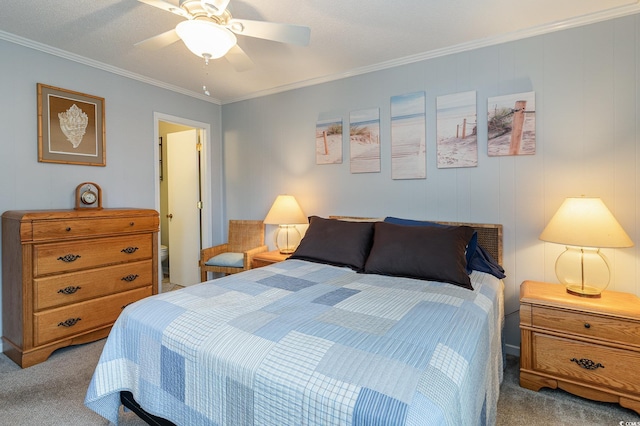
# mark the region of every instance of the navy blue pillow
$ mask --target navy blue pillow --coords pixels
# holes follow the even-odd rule
[[[443,228],[450,227],[450,225],[446,225],[435,222],[425,221],[420,221],[407,219],[403,219],[394,217],[386,217],[383,222],[390,223],[399,225],[414,226],[429,226]],[[467,245],[465,254],[466,262],[466,270],[469,275],[472,271],[471,266],[471,261],[476,251],[478,245],[477,240],[477,232],[473,232],[473,234]]]
[[[476,270],[482,272],[488,273],[500,279],[502,279],[506,277],[504,269],[498,264],[495,260],[482,246],[478,245],[469,265],[468,265],[472,270]]]

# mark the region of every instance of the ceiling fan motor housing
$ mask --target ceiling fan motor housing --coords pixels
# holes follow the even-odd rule
[[[226,8],[230,0],[180,0],[179,7],[194,19],[201,18],[208,18],[220,25],[225,25],[231,18],[231,14]]]

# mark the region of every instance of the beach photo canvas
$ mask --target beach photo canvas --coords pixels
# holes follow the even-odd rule
[[[360,110],[350,112],[350,167],[351,173],[363,173],[380,172],[381,168],[380,161],[380,118],[379,108],[372,108]]]
[[[341,164],[343,161],[343,145],[342,141],[343,131],[343,123],[342,118],[331,118],[329,119],[318,119],[316,126],[316,164]]]
[[[391,157],[392,165],[391,169],[392,179],[426,179],[426,137],[425,92],[416,92],[408,94],[391,97]]]
[[[536,136],[535,91],[488,98],[488,119],[487,123],[488,145],[488,156],[525,155],[534,155],[536,150]]]
[[[436,101],[437,129],[437,168],[451,168],[474,167],[478,166],[477,119],[476,91],[469,91],[460,93],[439,96]]]

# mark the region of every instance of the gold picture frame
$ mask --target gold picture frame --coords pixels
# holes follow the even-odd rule
[[[105,119],[104,98],[37,83],[38,118],[38,161],[42,162],[97,166],[106,166],[105,132]]]

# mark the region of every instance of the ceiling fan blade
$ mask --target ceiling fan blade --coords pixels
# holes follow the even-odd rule
[[[310,27],[288,24],[240,19],[233,18],[229,22],[226,27],[237,34],[303,46],[308,45],[310,38]]]
[[[241,72],[251,69],[255,66],[253,62],[245,52],[236,44],[229,51],[225,56],[225,57],[230,63],[236,71]]]
[[[161,0],[138,0],[138,1],[157,8],[161,9],[180,16],[187,18],[189,18],[189,14],[187,12],[175,5]]]
[[[153,50],[160,49],[170,45],[181,39],[180,38],[174,28],[173,29],[134,44],[138,46]]]

